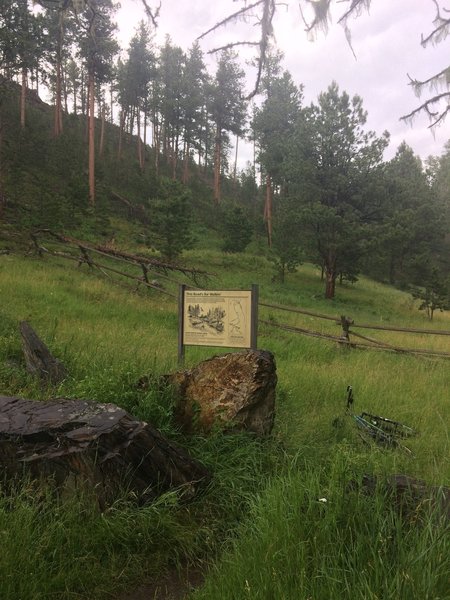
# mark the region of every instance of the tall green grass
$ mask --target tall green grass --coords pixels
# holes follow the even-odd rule
[[[118,404],[142,419],[148,420],[186,447],[215,473],[211,485],[193,503],[182,505],[174,492],[149,507],[136,507],[126,493],[104,514],[87,495],[58,501],[45,489],[37,495],[27,483],[13,496],[2,492],[0,499],[0,597],[8,600],[110,598],[133,582],[187,562],[208,565],[212,556],[217,562],[199,598],[405,598],[447,598],[444,574],[449,571],[448,534],[424,516],[419,524],[402,520],[381,491],[371,498],[346,489],[349,481],[367,474],[405,473],[438,485],[450,483],[449,401],[450,375],[446,360],[369,351],[349,351],[329,342],[293,335],[266,325],[260,328],[259,346],[275,353],[279,377],[275,429],[271,440],[265,442],[243,435],[184,438],[171,421],[173,399],[169,391],[139,390],[135,383],[143,375],[159,375],[176,369],[177,329],[176,304],[152,291],[136,293],[60,261],[1,256],[0,265],[0,393],[44,400],[54,396],[77,397]],[[186,255],[191,263],[217,273],[209,287],[243,287],[259,282],[261,298],[271,302],[297,306],[334,315],[346,314],[360,321],[420,327],[431,327],[406,294],[366,280],[338,289],[337,299],[329,304],[322,299],[322,285],[317,270],[306,264],[283,285],[272,283],[272,268],[262,256],[229,256],[213,250],[192,251]],[[345,415],[345,389],[351,383],[355,392],[355,412],[366,411],[404,421],[421,432],[408,443],[412,454],[364,446],[350,418]],[[66,364],[70,375],[60,386],[43,386],[25,372],[18,332],[18,320],[28,319],[56,356]],[[264,309],[262,317],[337,334],[338,327],[315,319]],[[448,338],[408,340],[401,334],[391,334],[391,343],[428,345],[448,351]],[[187,348],[187,367],[217,352],[209,348]],[[449,314],[438,314],[432,327],[449,329]],[[23,578],[17,565],[26,565]]]
[[[221,560],[211,571],[204,587],[192,596],[196,600],[236,600],[248,598],[265,600],[348,599],[449,599],[450,536],[448,527],[433,512],[420,516],[417,512],[404,517],[395,506],[395,500],[378,489],[372,497],[349,487],[349,481],[358,481],[362,467],[344,444],[325,465],[294,463],[289,472],[277,478],[253,501],[249,517],[239,531],[238,538],[230,543]]]

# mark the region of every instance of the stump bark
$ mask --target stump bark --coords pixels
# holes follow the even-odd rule
[[[27,371],[33,375],[37,376],[43,380],[53,384],[57,384],[67,377],[67,372],[63,364],[56,358],[51,353],[48,348],[42,341],[27,321],[22,321],[19,326]]]
[[[225,430],[242,430],[249,431],[261,436],[269,435],[273,428],[275,413],[275,393],[277,381],[275,358],[272,353],[260,349],[231,353],[205,360],[191,370],[179,372],[166,376],[163,381],[173,387],[176,395],[175,422],[186,432],[200,431],[206,433],[218,427]],[[149,378],[143,377],[138,384],[144,388],[151,384]]]
[[[170,441],[149,424],[134,418],[124,410],[112,404],[102,404],[85,400],[61,399],[48,402],[38,402],[15,397],[0,396],[0,463],[3,473],[10,482],[26,474],[33,479],[51,478],[57,487],[64,490],[87,485],[93,489],[102,507],[116,499],[119,493],[125,488],[134,494],[140,503],[144,503],[171,489],[181,488],[185,497],[193,497],[200,485],[210,479],[209,471],[180,447]]]
[[[362,482],[362,490],[369,495],[374,495],[379,486],[392,500],[397,509],[406,515],[412,515],[417,516],[417,511],[421,510],[430,511],[439,517],[443,517],[446,521],[450,521],[450,487],[431,485],[424,481],[402,474],[393,474],[386,478],[382,478],[371,475],[364,475]],[[354,490],[356,486],[354,483],[349,487]]]

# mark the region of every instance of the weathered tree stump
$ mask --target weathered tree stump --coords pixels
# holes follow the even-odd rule
[[[371,475],[365,475],[362,480],[362,491],[368,495],[373,495],[379,486],[392,500],[396,508],[404,514],[417,516],[417,512],[420,510],[430,511],[439,517],[443,517],[445,520],[450,521],[450,488],[445,486],[439,486],[431,485],[422,480],[418,479],[402,474],[393,474],[386,478],[382,478]],[[355,489],[355,482],[349,488]]]
[[[273,428],[275,413],[275,392],[277,381],[275,359],[271,352],[259,350],[251,350],[240,352],[234,352],[203,361],[191,370],[179,372],[164,377],[165,383],[173,386],[177,398],[174,417],[177,424],[186,432],[199,431],[207,433],[217,427],[227,430],[243,430],[252,432],[261,436],[269,435]],[[150,385],[151,379],[143,377],[138,384],[144,389]]]
[[[52,384],[57,384],[67,377],[67,372],[63,364],[56,358],[51,353],[27,321],[22,321],[19,326],[26,365],[28,372]]]
[[[181,448],[171,442],[149,424],[135,419],[124,410],[112,404],[102,404],[85,400],[61,399],[48,402],[39,402],[13,397],[0,396],[0,466],[7,479],[13,481],[25,474],[34,479],[50,478],[60,490],[88,484],[98,497],[101,506],[112,502],[124,488],[133,493],[139,502],[146,502],[171,489],[182,488],[184,497],[191,497],[197,490],[200,484],[208,481],[210,477],[208,470]]]

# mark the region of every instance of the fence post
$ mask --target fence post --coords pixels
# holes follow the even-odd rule
[[[354,324],[354,320],[344,315],[341,315],[341,321],[342,333],[341,337],[342,343],[345,343],[348,347],[350,344],[350,335],[349,337],[350,331],[349,332],[350,325]]]
[[[178,311],[178,364],[183,366],[185,355],[185,349],[183,336],[184,330],[184,296],[187,285],[181,283],[179,286]]]

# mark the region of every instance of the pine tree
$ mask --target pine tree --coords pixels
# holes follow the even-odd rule
[[[118,6],[111,0],[91,0],[80,17],[82,34],[79,39],[80,49],[80,55],[84,61],[88,76],[89,147],[89,201],[91,205],[95,205],[95,84],[107,80],[112,68],[112,59],[118,48],[117,42],[113,37],[113,33],[116,27],[111,18]]]
[[[281,60],[282,56],[278,54],[267,59],[265,73],[262,82],[262,88],[264,95],[264,100],[261,107],[255,109],[252,125],[253,136],[258,146],[257,158],[265,177],[266,189],[264,211],[264,218],[267,230],[268,246],[272,245],[272,210],[274,190],[283,190],[284,178],[283,167],[289,147],[287,141],[291,134],[300,111],[301,95],[301,90],[293,83],[291,75],[286,71],[281,73]]]
[[[386,132],[380,139],[372,132],[365,132],[363,128],[367,118],[360,96],[349,97],[346,92],[340,93],[337,83],[333,83],[326,92],[319,95],[318,104],[305,111],[295,128],[295,134],[291,139],[292,146],[285,166],[289,187],[289,195],[296,195],[298,199],[298,208],[301,218],[301,232],[311,260],[324,266],[326,283],[325,296],[328,300],[334,297],[336,279],[345,266],[350,246],[354,257],[362,253],[366,235],[366,214],[371,211],[372,183],[382,162],[382,154],[387,144],[388,136]]]
[[[236,135],[242,135],[246,116],[246,103],[242,95],[244,73],[238,65],[236,54],[227,50],[222,52],[219,58],[217,71],[211,87],[211,103],[209,109],[215,128],[214,171],[214,199],[216,203],[220,203],[221,191],[220,179],[221,173],[222,152],[225,133],[232,133]]]

